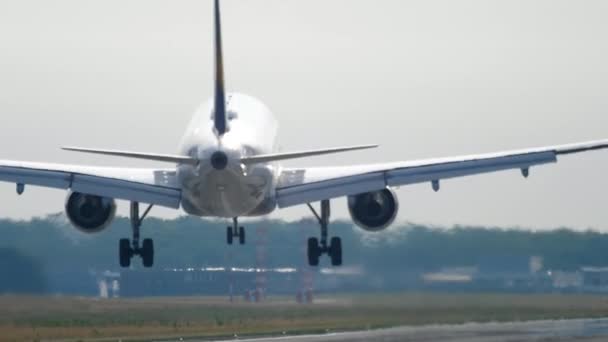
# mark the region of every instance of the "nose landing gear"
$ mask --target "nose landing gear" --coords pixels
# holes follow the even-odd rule
[[[320,224],[321,234],[320,242],[317,238],[312,237],[308,239],[307,249],[308,261],[310,266],[319,266],[320,255],[327,254],[330,258],[332,266],[342,266],[342,245],[340,237],[332,237],[328,245],[328,230],[330,214],[330,200],[323,200],[321,203],[321,212],[320,216],[311,204],[307,204],[309,208],[315,216]]]
[[[139,215],[139,202],[131,202],[130,213],[132,232],[132,240],[126,239],[120,239],[119,244],[119,256],[120,266],[124,268],[129,267],[133,256],[138,255],[142,258],[143,266],[147,268],[152,267],[154,262],[154,247],[153,240],[148,238],[143,240],[143,243],[140,247],[140,228],[143,221],[154,205],[149,205],[142,216]]]
[[[227,243],[230,245],[234,244],[233,243],[233,239],[238,236],[239,244],[244,245],[246,240],[245,239],[245,228],[242,226],[238,227],[238,218],[236,217],[234,218],[233,219],[233,224],[232,226],[228,226],[226,231],[227,235]]]

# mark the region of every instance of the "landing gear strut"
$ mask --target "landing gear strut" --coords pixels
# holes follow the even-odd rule
[[[308,206],[319,222],[321,231],[321,236],[320,240],[313,237],[309,238],[307,247],[308,261],[310,266],[318,266],[320,256],[326,254],[330,257],[332,266],[338,266],[342,265],[342,248],[341,239],[338,237],[332,237],[328,246],[328,229],[330,214],[330,200],[323,200],[321,203],[321,214],[319,215],[312,205],[308,203]]]
[[[227,243],[230,245],[234,244],[233,243],[233,239],[238,236],[239,242],[241,245],[245,244],[245,231],[244,227],[240,226],[239,228],[238,223],[238,218],[236,217],[234,218],[233,219],[233,224],[232,226],[228,226],[226,231],[227,233]]]
[[[149,205],[140,218],[139,212],[139,202],[131,202],[130,211],[130,216],[132,231],[132,240],[126,239],[121,239],[119,242],[119,252],[120,266],[125,268],[130,266],[131,260],[135,255],[139,255],[142,259],[144,267],[148,268],[153,266],[154,258],[154,245],[152,239],[144,239],[142,244],[140,247],[140,228],[143,221],[154,205]]]

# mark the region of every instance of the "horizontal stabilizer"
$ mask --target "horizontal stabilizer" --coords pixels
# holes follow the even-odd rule
[[[73,147],[62,147],[63,150],[105,155],[123,157],[140,159],[156,161],[176,163],[196,165],[198,162],[198,160],[187,156],[160,154],[145,153],[113,150],[96,149]]]
[[[307,157],[324,155],[336,153],[345,152],[368,149],[375,148],[379,145],[362,145],[360,146],[342,147],[318,150],[303,151],[297,152],[283,153],[260,155],[242,158],[240,162],[246,165],[250,164],[265,163]]]

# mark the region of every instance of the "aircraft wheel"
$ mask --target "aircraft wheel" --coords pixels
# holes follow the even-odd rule
[[[320,251],[319,242],[317,238],[309,238],[308,241],[307,250],[308,262],[310,266],[318,266],[319,264],[319,258],[321,253]]]
[[[227,227],[226,234],[227,239],[227,243],[228,245],[232,245],[233,243],[233,236],[232,227]]]
[[[130,263],[132,255],[130,243],[130,239],[120,239],[119,244],[119,254],[120,266],[124,268],[126,268],[130,267]]]
[[[342,248],[341,239],[338,237],[333,237],[330,242],[329,255],[331,259],[332,266],[341,266],[342,264]]]
[[[245,230],[243,226],[239,227],[239,243],[242,245],[244,245],[246,240]]]
[[[151,239],[144,239],[143,242],[142,252],[141,254],[143,262],[144,267],[149,268],[153,266],[154,260],[154,247],[153,240]]]

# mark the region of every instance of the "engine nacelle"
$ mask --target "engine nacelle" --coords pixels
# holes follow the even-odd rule
[[[86,194],[75,192],[69,192],[65,204],[65,210],[68,218],[73,225],[80,231],[86,233],[96,233],[105,229],[115,217],[116,207],[114,199],[93,195]]]
[[[399,207],[397,196],[392,189],[388,188],[382,190],[350,196],[348,198],[348,206],[351,217],[358,226],[367,231],[377,232],[383,230],[393,223],[396,217]]]

